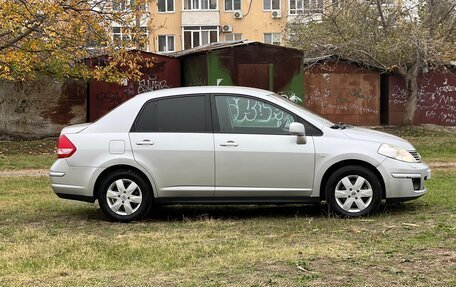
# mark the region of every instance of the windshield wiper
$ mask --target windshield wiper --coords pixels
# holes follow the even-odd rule
[[[337,123],[339,124],[335,124],[330,127],[333,129],[343,129],[353,127],[350,125],[348,125],[341,122]]]

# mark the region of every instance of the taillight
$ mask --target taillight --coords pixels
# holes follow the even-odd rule
[[[76,148],[72,142],[64,135],[61,135],[58,141],[57,146],[57,154],[58,158],[65,158],[69,157],[75,153],[77,149]]]

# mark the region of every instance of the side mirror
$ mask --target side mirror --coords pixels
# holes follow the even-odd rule
[[[289,130],[290,134],[292,135],[296,135],[297,137],[297,144],[306,144],[305,128],[303,124],[298,122],[292,122],[294,123],[290,123]]]

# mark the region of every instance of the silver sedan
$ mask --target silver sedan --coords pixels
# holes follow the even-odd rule
[[[154,205],[161,204],[217,203],[221,204],[244,203],[302,203],[326,201],[334,213],[348,217],[362,216],[373,213],[382,201],[404,201],[420,197],[427,192],[423,182],[430,177],[430,169],[422,162],[419,154],[409,142],[389,134],[342,124],[335,124],[270,91],[240,87],[187,87],[150,92],[139,95],[121,105],[94,123],[70,126],[62,129],[57,150],[58,158],[50,170],[52,188],[59,197],[98,203],[108,218],[119,221],[138,220],[145,216]]]

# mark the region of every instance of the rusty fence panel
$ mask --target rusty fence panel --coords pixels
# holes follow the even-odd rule
[[[447,70],[449,71],[433,71],[419,76],[418,83],[419,92],[418,97],[417,108],[414,119],[414,124],[431,124],[452,126],[456,126],[456,71]],[[407,101],[407,95],[405,85],[405,81],[403,77],[397,74],[388,75],[388,124],[393,125],[401,124]]]
[[[94,121],[127,100],[141,93],[168,88],[177,87],[181,87],[180,70],[180,60],[162,55],[157,55],[148,53],[144,53],[144,57],[153,57],[155,63],[153,67],[149,68],[144,68],[141,70],[144,74],[141,80],[137,82],[127,81],[121,85],[94,80],[89,83],[89,121]]]
[[[380,125],[380,73],[376,71],[371,71],[360,67],[355,64],[340,62],[332,62],[315,66],[307,70],[304,76],[304,81],[305,95],[304,106],[316,113],[334,122],[342,122],[355,125]]]

